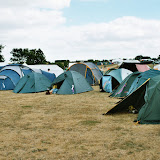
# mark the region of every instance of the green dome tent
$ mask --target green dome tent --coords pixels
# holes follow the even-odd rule
[[[54,80],[52,84],[53,86],[56,85],[58,90],[57,93],[58,94],[75,94],[89,91],[93,90],[93,89],[84,77],[79,73],[75,71],[68,71],[66,72],[65,72],[60,75]]]
[[[33,72],[29,74],[24,76],[24,77],[20,79],[20,80],[16,86],[13,91],[15,93],[32,93],[45,91],[49,88],[51,87],[51,82],[47,77],[42,74],[34,72]]]

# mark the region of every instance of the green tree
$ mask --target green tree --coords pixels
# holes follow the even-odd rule
[[[135,60],[140,60],[144,57],[141,55],[139,55],[135,57]]]
[[[30,49],[32,50],[19,48],[15,48],[11,51],[12,57],[11,56],[10,61],[16,63],[21,64],[26,63],[31,65],[32,64],[45,64],[47,62],[45,58],[45,56],[42,50],[40,49],[36,50],[38,49]]]
[[[0,62],[4,62],[5,61],[4,57],[1,53],[4,48],[4,46],[2,45],[0,45]]]
[[[69,64],[70,61],[68,60],[55,60],[55,64],[62,68],[63,69],[64,69],[68,68]]]
[[[33,49],[31,50],[30,50],[27,56],[27,60],[26,63],[29,64],[46,64],[47,62],[44,54],[42,50],[41,49],[35,50],[37,49]]]
[[[27,49],[18,48],[14,48],[14,50],[13,48],[11,52],[10,52],[12,56],[10,59],[10,61],[16,63],[21,64],[26,63],[28,52],[29,54],[29,50]]]

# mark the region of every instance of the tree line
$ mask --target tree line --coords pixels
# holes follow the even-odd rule
[[[47,61],[45,56],[43,52],[40,48],[38,49],[18,48],[13,48],[11,52],[10,53],[11,55],[10,62],[18,64],[23,64],[25,63],[29,65],[40,64],[56,64],[60,67],[64,69],[67,67],[68,67],[69,61],[70,60],[59,60],[55,61],[55,63]],[[4,56],[2,54],[2,50],[3,50],[5,46],[4,47],[1,43],[0,48],[0,62],[4,62],[5,60]]]
[[[25,48],[27,49],[18,48],[14,48],[10,53],[12,57],[10,59],[11,62],[14,63],[22,64],[25,63],[29,65],[36,64],[46,64],[47,62],[44,54],[42,50],[40,49],[31,49]],[[0,62],[4,62],[5,61],[4,57],[1,53],[5,46],[1,45],[0,46]]]

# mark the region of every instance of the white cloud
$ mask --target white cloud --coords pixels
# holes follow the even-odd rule
[[[12,12],[10,9],[6,10],[0,10],[0,14],[6,12],[5,16],[0,18],[0,42],[6,46],[3,52],[6,59],[9,60],[10,55],[9,52],[14,48],[41,48],[44,52],[46,56],[47,60],[52,61],[59,59],[71,59],[69,60],[88,59],[92,58],[95,59],[108,59],[121,57],[122,58],[127,58],[134,57],[141,54],[153,57],[158,57],[160,49],[160,21],[156,20],[146,20],[134,17],[122,17],[108,23],[103,23],[95,24],[95,23],[78,26],[74,26],[66,27],[65,24],[66,19],[63,15],[63,11],[53,10],[38,10],[33,8],[29,11],[25,9],[23,14],[19,11]]]
[[[30,2],[27,0],[0,0],[1,5],[0,7],[3,8],[20,8],[18,9],[23,8],[30,8],[28,7],[33,8],[33,7],[37,8],[41,8],[56,9],[62,9],[66,7],[69,7],[70,5],[71,0],[33,0]]]

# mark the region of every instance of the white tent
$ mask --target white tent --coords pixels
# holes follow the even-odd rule
[[[27,65],[27,66],[36,72],[40,73],[40,69],[47,72],[52,73],[53,73],[57,76],[56,77],[63,73],[64,72],[62,68],[61,68],[57,65],[49,65],[43,64],[40,64],[36,65]],[[48,70],[49,68],[49,72]]]

